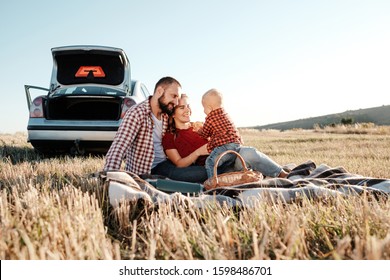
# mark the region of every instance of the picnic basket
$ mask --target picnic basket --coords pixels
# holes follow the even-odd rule
[[[227,150],[219,155],[215,163],[214,168],[214,175],[210,178],[205,181],[203,185],[206,190],[210,190],[215,188],[241,185],[246,183],[250,183],[257,182],[264,178],[260,172],[251,170],[248,169],[244,160],[240,154],[232,150]],[[217,169],[220,159],[228,153],[234,153],[240,160],[244,169],[240,171],[229,172],[217,175]]]

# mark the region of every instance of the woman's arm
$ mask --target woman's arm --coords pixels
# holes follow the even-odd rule
[[[165,150],[165,152],[169,160],[170,160],[178,167],[187,167],[191,165],[197,160],[199,156],[208,154],[207,149],[207,144],[205,144],[190,154],[186,157],[182,158],[178,152],[177,149],[171,149]]]

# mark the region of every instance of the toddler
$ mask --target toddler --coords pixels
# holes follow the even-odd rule
[[[199,130],[199,134],[204,138],[209,140],[207,147],[207,149],[210,154],[206,160],[205,165],[208,178],[211,178],[214,174],[214,166],[219,155],[227,150],[232,150],[238,152],[240,147],[243,143],[238,131],[233,122],[223,108],[223,96],[217,89],[211,89],[205,93],[202,98],[202,103],[206,117],[203,128]],[[236,156],[232,153],[230,153],[221,158],[217,167],[224,167],[229,166],[234,163]]]

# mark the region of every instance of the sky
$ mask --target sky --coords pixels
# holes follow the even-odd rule
[[[201,103],[201,97],[208,89],[217,88],[223,93],[225,109],[238,127],[263,125],[385,105],[390,105],[390,0],[271,0],[243,0],[239,1],[223,0],[167,0],[161,1],[153,0],[87,0],[45,1],[16,0],[0,2],[0,32],[1,36],[0,69],[0,133],[27,132],[28,112],[24,84],[48,88],[52,67],[51,48],[70,45],[102,45],[122,48],[130,59],[132,79],[143,81],[151,93],[160,77],[171,76],[179,80],[185,93],[190,96],[193,113],[192,120],[201,122],[205,117]]]

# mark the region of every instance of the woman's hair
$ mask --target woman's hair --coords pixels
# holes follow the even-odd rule
[[[173,110],[171,115],[169,115],[168,124],[168,126],[167,131],[176,135],[177,135],[177,132],[175,122],[173,116],[176,110],[177,106],[175,106]],[[180,99],[184,98],[188,98],[187,94],[183,93],[182,92]]]

